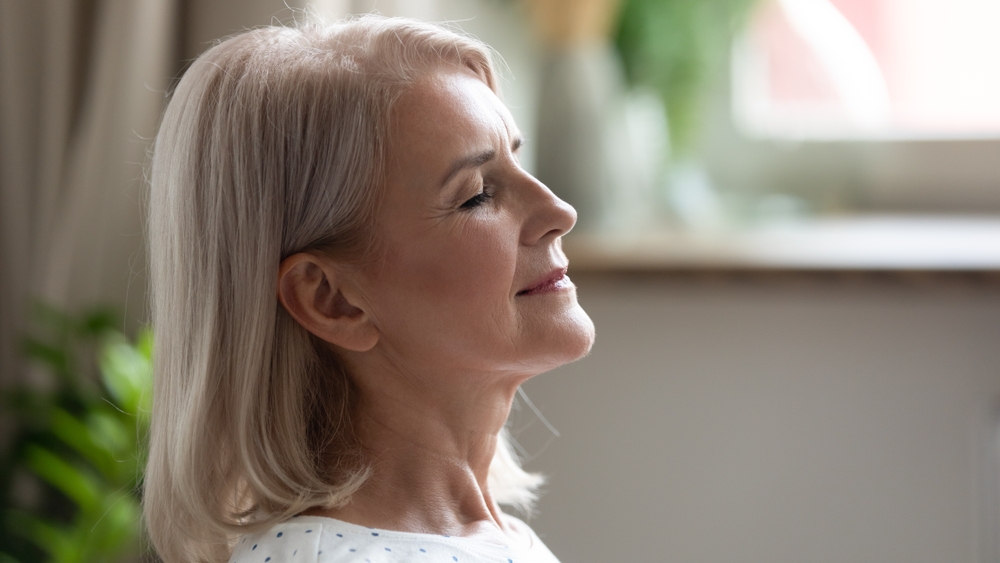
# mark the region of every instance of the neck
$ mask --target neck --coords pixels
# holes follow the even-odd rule
[[[438,378],[403,377],[380,369],[381,376],[356,377],[359,398],[354,415],[356,432],[372,471],[371,476],[344,507],[311,512],[365,526],[404,531],[459,536],[480,536],[504,544],[507,528],[487,483],[490,465],[497,447],[497,436],[506,421],[517,386],[524,378],[456,377],[457,385],[421,385],[421,381],[442,381]],[[492,381],[490,385],[480,387],[482,381]],[[467,385],[471,381],[480,383],[474,387]]]

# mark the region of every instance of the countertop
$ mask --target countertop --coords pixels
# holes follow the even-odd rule
[[[570,260],[571,272],[645,272],[668,271],[780,271],[819,272],[823,271],[976,273],[1000,275],[1000,216],[894,215],[855,215],[804,219],[736,228],[708,230],[673,228],[644,229],[629,233],[571,233],[564,238],[564,248]]]

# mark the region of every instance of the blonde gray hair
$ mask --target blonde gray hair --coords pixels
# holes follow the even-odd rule
[[[329,25],[257,28],[221,42],[196,59],[177,86],[165,112],[152,159],[148,226],[152,287],[152,316],[155,336],[153,419],[144,488],[145,519],[151,540],[165,563],[227,560],[234,537],[267,527],[311,507],[343,505],[368,473],[351,425],[352,384],[338,357],[294,321],[277,302],[276,291],[279,262],[285,257],[304,250],[322,251],[345,260],[361,260],[373,252],[372,217],[377,212],[391,107],[408,87],[435,68],[447,65],[470,68],[498,93],[490,51],[478,41],[434,25],[408,20],[368,16]],[[541,478],[521,470],[503,434],[489,476],[497,501],[529,508]]]

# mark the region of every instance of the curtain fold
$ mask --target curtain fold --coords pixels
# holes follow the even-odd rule
[[[37,298],[71,311],[97,304],[111,304],[125,314],[128,329],[145,318],[145,287],[142,224],[144,190],[143,171],[170,80],[177,68],[179,0],[0,0],[0,384],[18,379],[23,371],[18,352],[18,339],[26,328],[29,303]]]

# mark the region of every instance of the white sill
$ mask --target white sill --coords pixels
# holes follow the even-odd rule
[[[618,271],[705,269],[775,270],[815,270],[1000,272],[1000,216],[868,215],[803,219],[799,221],[714,231],[663,230],[629,234],[571,234],[564,238],[564,247],[569,258],[571,271]]]

